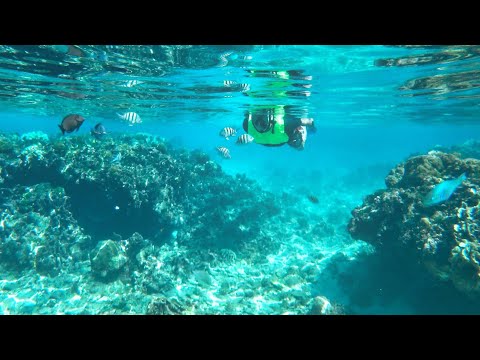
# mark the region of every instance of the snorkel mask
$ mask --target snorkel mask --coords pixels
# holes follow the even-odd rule
[[[275,120],[274,115],[274,111],[270,109],[264,109],[264,110],[257,113],[251,115],[252,117],[252,123],[255,128],[259,133],[263,133],[269,131],[272,127],[274,123]]]

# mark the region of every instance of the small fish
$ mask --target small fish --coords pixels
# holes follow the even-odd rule
[[[128,113],[121,114],[117,113],[117,114],[121,119],[126,120],[129,124],[129,126],[133,126],[134,124],[138,124],[142,122],[141,118],[140,117],[137,113],[133,112],[126,112]]]
[[[254,137],[249,134],[241,134],[237,139],[236,144],[240,145],[245,144],[247,144],[253,142],[254,138]]]
[[[137,80],[129,80],[127,81],[123,84],[121,86],[130,88],[134,86],[139,85],[145,82]]]
[[[231,157],[229,149],[225,147],[219,147],[221,146],[217,147],[216,146],[217,151],[223,156],[223,158],[227,159],[231,159]]]
[[[63,119],[60,125],[58,125],[61,131],[63,136],[65,132],[70,133],[74,131],[78,131],[80,127],[83,123],[85,119],[80,115],[76,114],[70,114],[63,118]]]
[[[238,90],[242,92],[249,91],[250,89],[250,84],[246,83],[240,83],[240,84],[234,81],[230,80],[224,80],[223,85],[226,87],[232,88],[236,90]]]
[[[229,137],[232,136],[236,136],[236,129],[235,129],[231,127],[225,127],[220,131],[219,135],[225,137],[226,140],[229,140]]]
[[[423,202],[424,206],[430,206],[435,205],[448,200],[453,193],[462,182],[467,178],[466,173],[462,173],[458,178],[444,181],[438,184],[424,197]]]
[[[250,84],[244,83],[242,83],[239,85],[240,89],[241,92],[245,92],[250,90]]]
[[[308,200],[311,202],[315,204],[318,204],[319,203],[319,199],[315,196],[311,194],[307,196]]]
[[[93,129],[91,129],[91,133],[96,139],[100,138],[104,135],[107,134],[105,127],[100,123],[97,123]]]
[[[122,157],[121,153],[119,153],[111,160],[111,163],[121,162],[120,161]]]

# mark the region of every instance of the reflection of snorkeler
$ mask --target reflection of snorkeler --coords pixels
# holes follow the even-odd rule
[[[286,114],[284,105],[277,105],[275,106],[258,106],[250,111],[246,111],[243,124],[244,130],[253,137],[256,143],[267,146],[280,146],[287,143],[294,148],[303,151],[307,137],[307,127],[315,131],[313,118],[297,118],[290,115]]]
[[[312,76],[303,75],[303,70],[278,70],[274,71],[268,70],[256,70],[250,69],[246,71],[249,73],[249,77],[256,77],[267,78],[261,89],[252,90],[248,89],[242,93],[246,96],[257,98],[284,97],[307,97],[311,96],[311,92],[308,90],[303,90],[313,87],[309,80],[312,80]],[[302,87],[302,90],[297,89]]]

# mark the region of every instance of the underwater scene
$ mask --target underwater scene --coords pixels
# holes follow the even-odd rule
[[[480,58],[480,46],[379,45],[0,45],[0,314],[7,315],[128,315],[291,315],[480,314]]]

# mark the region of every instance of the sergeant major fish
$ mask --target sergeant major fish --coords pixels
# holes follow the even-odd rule
[[[220,146],[216,148],[219,153],[220,153],[223,158],[227,159],[231,159],[231,157],[229,149],[225,147],[220,147]]]
[[[251,143],[254,139],[254,137],[249,134],[241,134],[237,139],[236,144],[240,145],[245,144]]]
[[[135,80],[129,80],[127,81],[120,86],[125,87],[126,87],[130,88],[134,86],[139,85],[143,83],[143,81]]]
[[[444,181],[438,184],[424,197],[423,202],[423,206],[430,206],[435,205],[448,200],[453,193],[457,188],[466,178],[466,173],[462,173],[458,178]]]
[[[219,135],[225,137],[226,140],[229,140],[229,137],[232,136],[236,136],[236,129],[235,129],[231,127],[225,127],[220,131]]]
[[[137,113],[133,112],[126,112],[128,113],[121,114],[117,113],[117,114],[121,119],[126,120],[129,124],[129,126],[133,126],[134,124],[138,124],[142,122],[141,118],[140,117]]]

